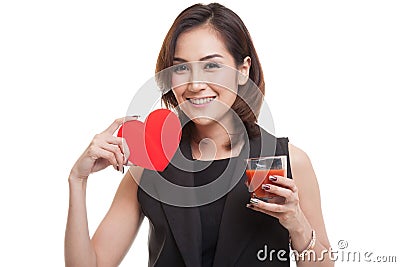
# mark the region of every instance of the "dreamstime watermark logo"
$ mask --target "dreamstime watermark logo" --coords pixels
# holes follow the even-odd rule
[[[268,245],[264,245],[264,248],[260,249],[257,253],[257,259],[261,261],[286,261],[290,260],[295,261],[320,262],[329,259],[335,262],[348,262],[359,263],[363,262],[368,263],[398,263],[398,257],[394,255],[386,256],[388,255],[378,255],[372,251],[364,250],[350,250],[348,241],[344,240],[339,240],[337,244],[337,248],[333,248],[325,249],[318,253],[313,250],[308,251],[305,253],[299,252],[295,250],[290,250],[289,255],[286,250],[281,250],[269,249]]]

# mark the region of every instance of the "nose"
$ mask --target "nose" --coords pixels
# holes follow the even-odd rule
[[[193,81],[194,82],[190,82],[188,86],[188,90],[192,92],[198,92],[205,89],[207,85],[205,84],[207,83],[203,82]]]
[[[189,86],[188,85],[188,90],[192,92],[197,92],[202,90],[206,88],[207,84],[205,83],[203,69],[201,64],[193,64],[191,65],[192,69]]]

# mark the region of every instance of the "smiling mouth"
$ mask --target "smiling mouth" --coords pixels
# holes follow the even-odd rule
[[[197,105],[202,105],[207,104],[213,101],[216,97],[207,97],[203,98],[190,98],[186,99],[189,100],[192,104]]]

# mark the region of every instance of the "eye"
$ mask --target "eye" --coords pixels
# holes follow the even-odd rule
[[[207,62],[204,67],[204,69],[209,70],[218,69],[222,67],[217,63],[213,62],[212,62]]]
[[[189,67],[185,64],[180,64],[173,67],[173,72],[179,74],[184,73],[188,71],[189,71]]]

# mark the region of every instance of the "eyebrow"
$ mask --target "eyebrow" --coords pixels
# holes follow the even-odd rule
[[[218,57],[219,58],[223,58],[223,56],[218,54],[212,54],[201,58],[199,61],[203,61],[208,60],[212,58]],[[187,62],[187,60],[181,58],[175,57],[174,56],[173,61],[183,62]]]

